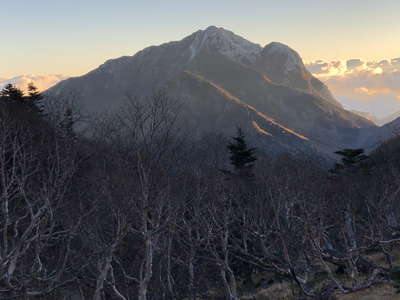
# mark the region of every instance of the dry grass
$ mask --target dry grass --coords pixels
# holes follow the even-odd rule
[[[337,296],[337,300],[400,300],[400,294],[396,294],[396,290],[393,286],[387,285],[378,285],[371,287],[371,288],[345,295],[341,295]]]
[[[241,300],[275,300],[291,300],[295,299],[295,298],[292,293],[292,287],[289,283],[285,282],[281,283],[278,283],[274,284],[269,287],[264,289],[260,289],[255,295],[249,296],[241,297]]]
[[[260,288],[255,292],[250,293],[251,295],[241,297],[240,300],[295,300],[299,298],[294,295],[298,289],[293,283],[284,280],[281,282],[276,282],[265,288]],[[390,284],[380,284],[354,293],[342,295],[336,294],[337,300],[400,300],[400,294],[396,292],[399,290]],[[252,275],[252,281],[257,286],[263,281],[267,281],[272,279],[276,280],[276,275],[268,272],[260,272],[260,273]],[[315,288],[319,288],[330,280],[324,272],[323,268],[321,266],[321,272],[314,275],[313,281],[314,279]],[[384,267],[388,267],[385,256],[381,253],[370,253],[367,257],[379,265]],[[395,265],[400,266],[400,249],[395,249],[392,253],[393,263]],[[348,278],[344,277],[345,275],[340,276],[336,275],[340,281],[349,285]],[[336,267],[328,263],[333,271]]]
[[[397,294],[395,288],[389,285],[378,285],[367,289],[349,294],[343,295],[337,295],[337,300],[400,300],[400,294]],[[277,283],[272,285],[268,288],[259,290],[256,294],[252,296],[242,297],[241,300],[295,300],[298,298],[292,294],[292,286],[287,283]]]

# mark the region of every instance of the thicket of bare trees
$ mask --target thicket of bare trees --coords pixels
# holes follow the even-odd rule
[[[273,158],[263,154],[260,148],[256,153],[258,160],[249,159],[251,170],[237,172],[229,162],[228,137],[209,135],[194,141],[180,119],[181,104],[160,92],[146,99],[129,99],[122,112],[96,122],[96,133],[89,139],[76,135],[73,128],[73,111],[44,116],[40,111],[29,111],[30,117],[16,113],[27,99],[11,99],[10,94],[2,93],[0,107],[0,295],[2,299],[66,299],[71,296],[94,300],[115,299],[237,299],[256,288],[255,274],[266,277],[265,286],[281,280],[292,282],[295,296],[313,299],[329,299],[335,293],[350,293],[381,282],[390,282],[398,260],[400,236],[400,212],[397,204],[400,193],[399,161],[392,151],[378,151],[358,166],[332,174],[309,158],[286,155]],[[379,255],[385,257],[384,262],[373,258]]]

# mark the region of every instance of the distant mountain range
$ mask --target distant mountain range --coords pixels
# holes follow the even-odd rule
[[[371,137],[365,137],[366,129],[375,131],[378,127],[368,119],[353,112],[345,110],[332,95],[327,87],[306,69],[301,58],[297,52],[285,45],[275,42],[262,47],[224,29],[211,26],[204,30],[200,30],[181,40],[147,48],[133,55],[110,60],[84,76],[64,80],[48,90],[47,95],[64,99],[72,94],[85,114],[94,114],[117,110],[123,105],[126,95],[137,96],[149,96],[153,91],[163,88],[169,95],[180,98],[184,105],[183,117],[189,125],[196,129],[193,136],[214,132],[232,135],[237,126],[241,126],[255,143],[267,151],[309,150],[329,154],[338,149],[349,147],[367,146]]]
[[[384,125],[379,123],[381,123],[381,119],[380,119],[373,114],[368,112],[364,112],[355,110],[350,110],[351,112],[367,119],[373,122],[374,124],[379,125]]]
[[[377,125],[382,126],[386,124],[390,123],[400,117],[400,111],[399,111],[388,116],[383,118],[379,118],[373,114],[366,112],[362,112],[354,110],[352,110],[350,111],[361,116],[373,122]]]
[[[33,83],[39,90],[44,91],[53,86],[59,82],[67,78],[66,76],[60,75],[22,75],[11,78],[5,79],[7,78],[0,78],[0,88],[4,87],[5,85],[10,83],[23,89],[27,87],[29,83]]]
[[[390,123],[393,121],[394,121],[399,118],[400,118],[400,111],[396,112],[382,119],[379,119],[378,123],[376,124],[381,125],[382,125]]]

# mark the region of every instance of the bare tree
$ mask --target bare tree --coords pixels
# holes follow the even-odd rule
[[[0,145],[1,215],[0,222],[2,241],[0,245],[0,284],[2,292],[13,296],[30,296],[45,295],[53,292],[74,280],[74,276],[68,272],[68,266],[69,258],[72,253],[70,248],[73,237],[79,228],[80,222],[79,218],[73,223],[63,222],[63,210],[72,178],[76,172],[79,162],[74,152],[65,153],[55,137],[48,136],[49,132],[40,133],[19,123],[8,116],[2,115],[0,122]]]

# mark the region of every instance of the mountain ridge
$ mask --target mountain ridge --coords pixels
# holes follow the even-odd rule
[[[183,99],[184,103],[194,109],[199,107],[197,102],[205,101],[206,96],[210,108],[223,109],[213,102],[227,102],[231,97],[216,95],[223,90],[250,107],[270,120],[274,120],[275,124],[264,120],[262,125],[241,110],[233,109],[224,117],[224,121],[219,125],[215,115],[202,107],[202,114],[209,116],[208,122],[197,113],[192,112],[198,119],[197,128],[209,128],[207,123],[215,123],[215,130],[230,134],[235,127],[235,123],[243,123],[250,131],[258,128],[273,135],[281,144],[285,141],[285,148],[290,148],[291,143],[298,143],[285,137],[284,128],[299,135],[307,138],[308,143],[326,153],[332,152],[333,148],[349,146],[356,143],[357,135],[354,128],[375,127],[373,123],[346,110],[334,99],[328,88],[307,70],[299,54],[289,47],[277,42],[272,42],[263,47],[222,28],[211,26],[204,30],[200,30],[180,40],[146,48],[131,56],[127,56],[107,61],[98,68],[80,77],[65,80],[50,89],[47,94],[55,96],[64,96],[73,93],[81,104],[82,109],[88,113],[99,113],[116,109],[122,105],[127,94],[142,97],[149,96],[155,90],[162,88],[167,90],[173,95]],[[199,76],[215,84],[214,88],[203,92],[195,86],[196,79],[181,77],[186,72]]]

